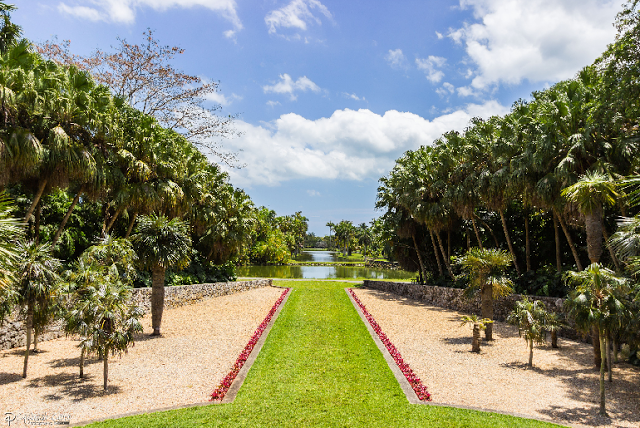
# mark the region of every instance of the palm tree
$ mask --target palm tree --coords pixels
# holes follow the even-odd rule
[[[585,331],[596,330],[598,334],[600,357],[600,414],[606,417],[604,380],[606,364],[606,356],[605,351],[608,347],[608,335],[612,328],[619,327],[628,310],[621,295],[628,295],[628,285],[625,279],[617,276],[613,271],[603,267],[598,263],[592,263],[587,269],[581,272],[568,271],[566,278],[567,282],[577,285],[575,290],[571,292],[565,302],[565,306],[569,314],[576,323],[577,327]]]
[[[564,189],[561,193],[567,200],[576,204],[580,212],[584,216],[587,238],[587,245],[588,255],[591,263],[599,263],[602,252],[604,220],[603,219],[603,211],[605,205],[614,205],[619,195],[616,191],[614,182],[606,175],[595,172],[588,172],[575,183],[575,184]],[[601,353],[598,347],[600,342],[598,338],[599,330],[594,328],[592,332],[594,347],[594,363],[597,367],[601,365],[600,357]]]
[[[470,278],[469,283],[465,292],[468,296],[479,291],[481,294],[481,307],[482,317],[491,320],[493,319],[493,298],[507,295],[512,292],[512,284],[510,280],[505,277],[500,275],[512,262],[511,255],[507,252],[497,249],[486,249],[472,248],[463,256],[458,258],[458,262],[467,272]],[[485,340],[492,340],[492,326],[490,323],[485,330]]]
[[[326,226],[329,227],[330,231],[329,240],[329,249],[332,249],[332,232],[335,228],[336,225],[332,222],[330,221],[326,223]]]
[[[18,219],[11,216],[13,205],[5,192],[0,192],[0,323],[10,311],[11,307],[13,290],[12,285],[15,278],[15,268],[19,258],[20,254],[16,245],[22,237],[24,233],[24,224]]]
[[[470,322],[473,326],[472,345],[472,352],[480,353],[480,330],[486,330],[487,326],[491,325],[494,321],[487,318],[481,319],[475,314],[468,316],[463,316],[461,319],[461,325],[465,325]]]
[[[527,296],[521,300],[516,302],[513,310],[507,318],[507,322],[518,327],[519,335],[525,339],[529,348],[529,367],[533,367],[533,349],[534,343],[541,344],[545,344],[545,321],[548,316],[543,303],[539,300],[533,301],[529,300]]]
[[[34,315],[36,310],[48,307],[50,302],[58,297],[59,277],[57,272],[62,262],[52,256],[53,248],[49,243],[39,244],[34,241],[20,242],[17,246],[20,256],[16,271],[16,292],[18,305],[26,309],[26,333],[27,339],[23,372],[23,379],[27,376],[28,357],[32,334]]]
[[[85,353],[95,353],[103,359],[103,389],[107,391],[108,377],[108,365],[109,355],[117,355],[127,351],[134,341],[134,333],[142,331],[142,327],[138,319],[143,315],[141,309],[131,303],[131,289],[120,281],[117,269],[109,269],[90,267],[87,269],[95,271],[90,280],[75,291],[73,306],[67,317],[67,331],[81,334],[80,346],[82,350],[80,376],[83,377],[82,364]]]
[[[191,257],[191,239],[187,224],[178,219],[170,219],[166,217],[153,214],[147,216],[140,216],[136,234],[132,236],[134,247],[144,268],[152,270],[152,287],[151,306],[153,335],[160,335],[160,331],[164,302],[164,293],[165,273],[167,268],[176,268],[181,269],[189,265]]]
[[[602,252],[603,234],[603,210],[606,205],[614,205],[619,196],[615,188],[615,183],[606,175],[596,172],[587,172],[574,184],[564,189],[561,193],[567,200],[576,204],[580,212],[585,218],[585,224],[587,236],[587,247],[589,258],[592,264],[599,263]]]

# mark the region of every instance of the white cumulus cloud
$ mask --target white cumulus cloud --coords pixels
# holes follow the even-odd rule
[[[294,81],[287,73],[280,75],[281,80],[273,85],[269,85],[263,86],[264,93],[269,93],[288,94],[292,100],[296,100],[297,98],[296,92],[300,91],[305,92],[309,90],[315,92],[319,92],[321,89],[312,81],[305,76],[301,77]]]
[[[429,120],[412,113],[392,110],[380,115],[367,109],[353,110],[347,109],[335,111],[330,117],[310,120],[294,113],[285,114],[273,122],[257,126],[241,121],[236,122],[237,129],[242,133],[241,137],[225,141],[225,148],[234,151],[242,150],[239,155],[246,168],[228,170],[234,185],[244,187],[259,185],[275,186],[285,181],[303,178],[312,178],[352,180],[377,179],[389,171],[398,157],[407,150],[430,144],[445,132],[452,130],[463,130],[473,116],[487,117],[497,114],[505,114],[509,109],[495,101],[489,101],[483,104],[470,104],[463,108]]]
[[[327,19],[332,20],[332,15],[326,6],[317,0],[293,0],[287,5],[279,9],[270,11],[265,17],[265,22],[269,29],[269,34],[277,33],[278,28],[291,28],[303,31],[306,31],[309,23],[316,23],[318,26],[322,24],[321,20],[313,13],[316,11],[325,16]]]
[[[460,0],[461,7],[472,9],[476,21],[459,28],[450,29],[448,36],[457,43],[463,44],[470,59],[476,66],[471,85],[478,90],[494,84],[517,84],[525,79],[533,82],[556,81],[572,77],[576,72],[596,59],[613,40],[615,33],[612,23],[621,3],[616,0]]]
[[[389,50],[387,55],[385,56],[385,60],[390,64],[392,68],[406,68],[407,64],[406,58],[401,49],[396,49],[394,50]]]
[[[429,55],[427,59],[416,58],[415,63],[416,61],[417,68],[425,72],[427,79],[433,83],[437,83],[441,81],[444,76],[444,72],[442,72],[439,68],[443,67],[446,62],[446,58],[442,57],[434,56]]]
[[[237,14],[236,0],[91,0],[91,6],[86,5],[87,1],[71,0],[70,4],[63,2],[58,3],[58,9],[61,13],[71,15],[81,19],[87,19],[93,21],[102,21],[129,24],[135,23],[136,10],[147,7],[162,12],[172,8],[180,8],[203,7],[219,14],[233,25],[234,30],[225,31],[225,37],[233,37],[236,31],[241,30],[243,26]]]

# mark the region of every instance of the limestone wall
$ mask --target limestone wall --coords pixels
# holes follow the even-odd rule
[[[377,281],[373,280],[364,280],[364,287],[392,293],[424,302],[431,305],[466,313],[474,313],[480,315],[480,298],[479,293],[472,298],[468,298],[463,295],[464,290],[445,287],[431,286],[409,283]],[[505,321],[508,315],[513,309],[516,301],[521,300],[523,296],[518,294],[511,295],[494,300],[494,319],[498,321]],[[528,296],[532,300],[539,300],[544,303],[548,311],[561,313],[565,299],[540,296]],[[564,337],[575,339],[581,335],[573,329],[564,329],[558,334]]]
[[[261,279],[252,281],[230,282],[199,284],[165,287],[165,308],[177,307],[195,303],[206,298],[215,297],[272,285],[272,279]],[[9,349],[26,345],[26,337],[22,319],[16,311],[8,317],[0,327],[0,349]],[[132,300],[146,313],[150,311],[150,304],[151,288],[139,288],[132,291]],[[38,338],[39,341],[45,341],[64,336],[62,324],[59,320],[50,326],[45,333]]]

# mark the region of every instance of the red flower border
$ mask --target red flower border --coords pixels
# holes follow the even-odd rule
[[[417,376],[410,367],[408,363],[405,363],[400,353],[386,335],[370,313],[367,310],[355,294],[352,289],[348,289],[349,292],[362,311],[369,323],[389,352],[418,397],[422,401],[431,401],[431,395],[428,391],[426,386],[423,385],[421,380]]]
[[[284,299],[291,289],[287,288],[275,303],[265,318],[256,330],[248,343],[238,357],[233,367],[217,388],[212,392],[210,401],[222,401],[236,377],[248,358],[273,316]]]

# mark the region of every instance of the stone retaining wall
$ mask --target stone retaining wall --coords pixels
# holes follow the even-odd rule
[[[479,293],[472,298],[468,298],[463,295],[464,290],[446,287],[431,286],[409,283],[377,281],[373,280],[365,280],[363,287],[391,293],[427,303],[431,305],[466,313],[476,314],[480,315],[481,310]],[[494,300],[494,320],[505,321],[509,313],[513,310],[516,301],[521,300],[523,296],[518,294],[513,294],[508,296],[499,298]],[[539,300],[544,303],[548,311],[562,313],[564,299],[540,296],[527,296],[532,300]],[[574,328],[560,330],[559,335],[571,339],[577,339],[582,337]]]
[[[192,304],[207,298],[220,296],[272,285],[271,278],[251,281],[229,282],[198,284],[179,286],[165,287],[165,308],[172,308]],[[22,319],[17,312],[10,315],[0,327],[0,349],[9,349],[26,345],[26,337]],[[132,290],[132,300],[146,313],[150,311],[150,305],[151,288],[138,288]],[[39,342],[45,341],[64,336],[62,322],[58,321],[49,326],[46,332],[38,337]]]

